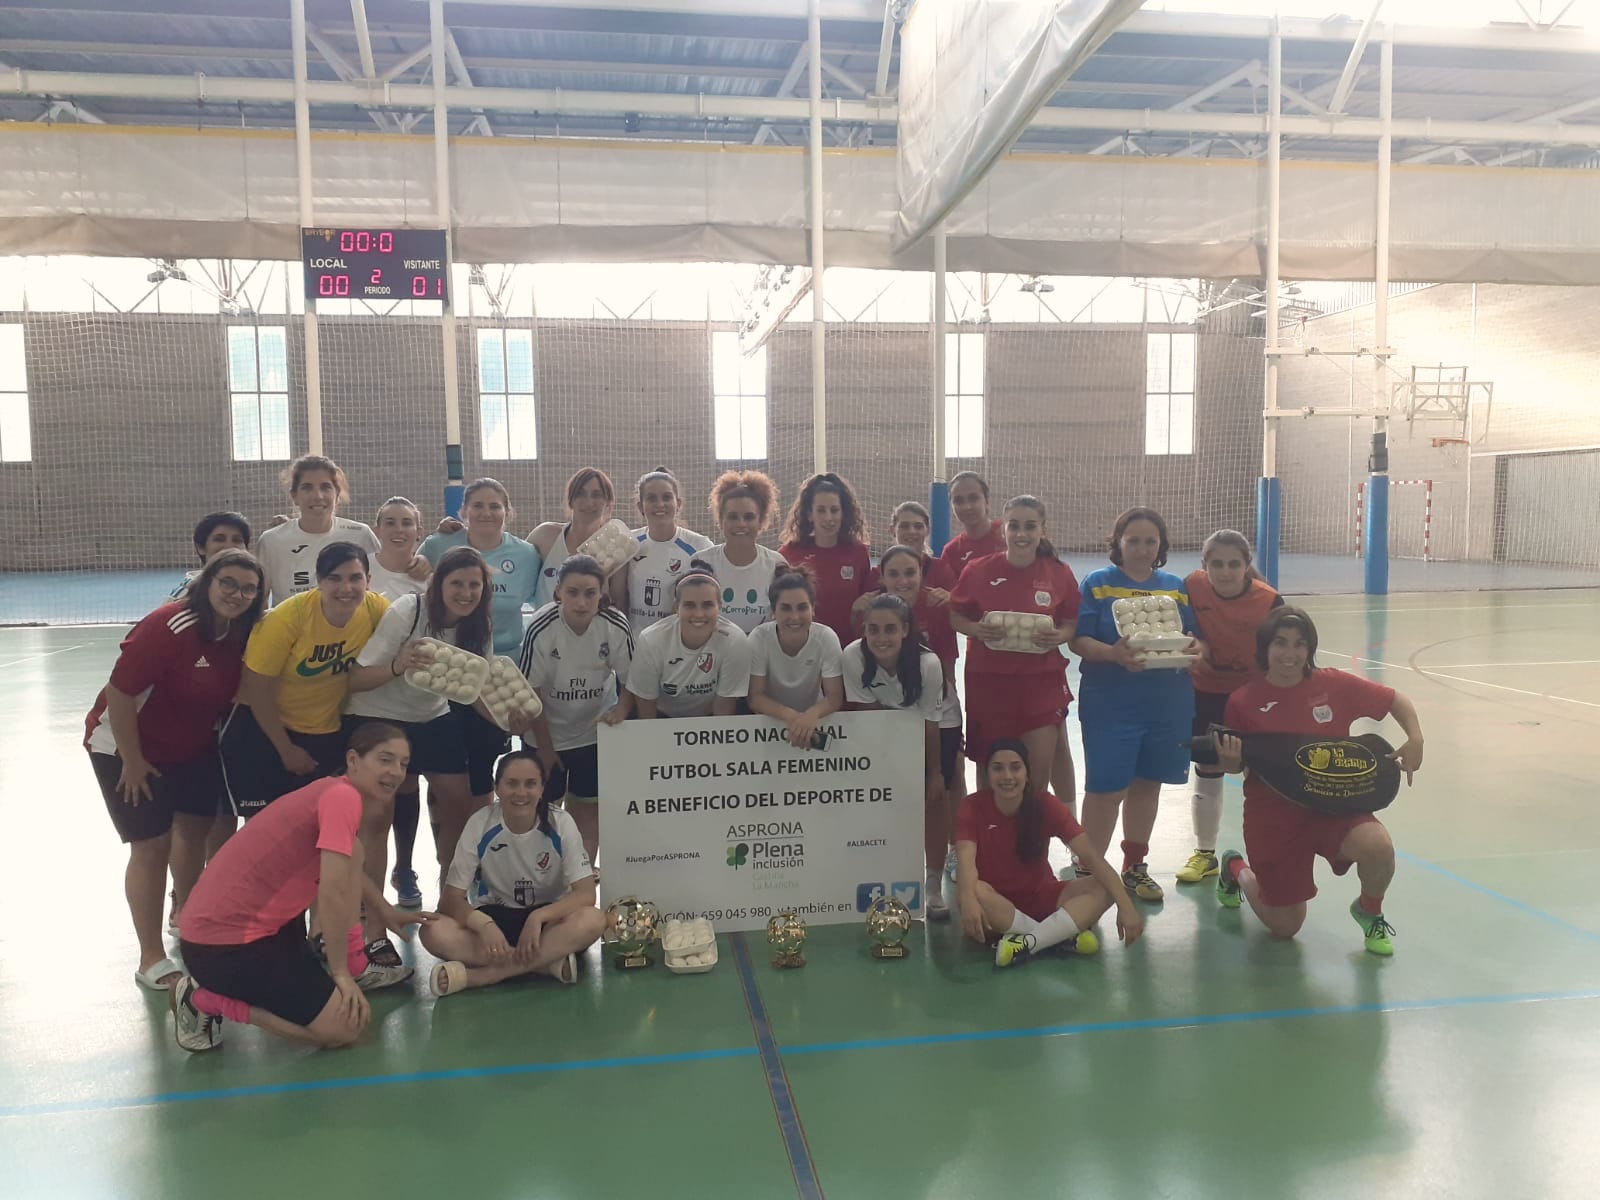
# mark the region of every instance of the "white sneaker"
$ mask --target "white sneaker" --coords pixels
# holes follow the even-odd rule
[[[950,911],[942,894],[942,889],[939,875],[929,876],[925,883],[924,900],[924,916],[927,921],[947,921],[950,917]]]
[[[205,1052],[219,1047],[223,1040],[223,1023],[221,1018],[211,1014],[202,1013],[194,1007],[192,997],[198,986],[194,978],[185,975],[169,990],[169,1005],[174,1016],[176,1040],[180,1047],[191,1052]]]

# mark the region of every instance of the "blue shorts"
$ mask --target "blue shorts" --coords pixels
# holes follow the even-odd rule
[[[1146,723],[1081,721],[1085,761],[1085,791],[1093,793],[1115,793],[1124,790],[1136,778],[1168,784],[1181,784],[1187,781],[1190,767],[1190,753],[1181,743],[1190,737],[1190,720],[1186,714],[1181,720]]]

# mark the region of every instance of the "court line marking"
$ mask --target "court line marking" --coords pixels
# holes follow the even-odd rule
[[[1503,667],[1510,668],[1541,667],[1600,664],[1600,658],[1590,660],[1562,660],[1528,661],[1429,664],[1416,668],[1425,673],[1429,673],[1441,670],[1479,669]]]
[[[1343,1004],[1315,1007],[1231,1012],[1074,1023],[1004,1030],[978,1030],[889,1038],[805,1044],[784,1048],[784,1055],[808,1055],[850,1051],[1155,1030],[1173,1030],[1358,1015],[1381,1015],[1475,1007],[1496,1007],[1534,1003],[1600,1000],[1600,988]],[[757,1046],[651,1055],[449,1069],[388,1075],[337,1078],[37,1104],[0,1107],[0,1119],[54,1116],[123,1110],[167,1104],[242,1099],[300,1093],[473,1079],[497,1078],[760,1057]]]
[[[1600,934],[1570,922],[1549,912],[1509,896],[1440,865],[1396,849],[1396,858],[1409,864],[1420,867],[1469,889],[1480,893],[1526,914],[1594,943],[1600,944]]]
[[[6,668],[41,659],[102,643],[84,643],[59,649],[26,656],[5,662],[0,663],[0,669]]]
[[[756,1040],[756,1045],[797,1191],[802,1200],[822,1200],[823,1194],[774,1033],[761,996],[747,942],[742,932],[730,934],[737,973]]]
[[[1366,607],[1327,607],[1315,603],[1317,595],[1304,595],[1296,597],[1286,592],[1286,600],[1303,599],[1315,605],[1318,615],[1381,614],[1385,615],[1426,614],[1480,611],[1502,611],[1514,609],[1541,609],[1576,608],[1593,609],[1600,606],[1600,599],[1589,602],[1555,602],[1547,604],[1466,605],[1458,606],[1434,605],[1420,605],[1414,606],[1386,604],[1382,608]]]
[[[1423,678],[1437,678],[1470,685],[1510,692],[1543,700],[1573,704],[1593,708],[1600,708],[1600,702],[1590,701],[1529,690],[1451,674],[1426,667],[1388,662],[1342,651],[1329,649],[1335,656],[1346,657],[1354,664],[1362,663],[1416,674]]]

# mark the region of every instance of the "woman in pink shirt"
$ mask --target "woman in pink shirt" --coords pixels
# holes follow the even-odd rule
[[[363,851],[358,835],[364,813],[390,804],[405,776],[411,748],[404,734],[392,725],[374,721],[361,726],[350,736],[344,775],[317,780],[274,801],[225,844],[204,870],[181,912],[181,952],[187,971],[169,993],[179,1046],[192,1051],[211,1050],[222,1043],[222,1018],[250,1024],[289,1040],[324,1047],[349,1045],[360,1035],[371,1015],[362,989],[399,983],[411,975],[411,967],[392,968],[366,962],[359,919],[362,902],[394,933],[435,918],[433,913],[402,912],[388,903],[362,870]],[[322,955],[306,935],[304,914],[315,903],[320,928],[348,931],[347,952]]]

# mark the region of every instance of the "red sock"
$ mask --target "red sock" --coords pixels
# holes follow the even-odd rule
[[[1120,845],[1123,852],[1123,872],[1125,873],[1134,866],[1145,863],[1148,857],[1149,847],[1148,843],[1123,840]]]
[[[1382,897],[1373,897],[1363,892],[1359,896],[1359,904],[1363,912],[1373,916],[1382,915]]]
[[[358,978],[368,965],[368,958],[365,952],[364,931],[358,923],[350,928],[347,935],[347,966],[352,978]]]
[[[242,1001],[221,995],[203,988],[197,988],[190,997],[197,1011],[243,1024],[248,1023],[249,1007]]]
[[[1242,856],[1228,860],[1226,869],[1235,884],[1239,883],[1239,878],[1243,871],[1248,869],[1248,862]]]

